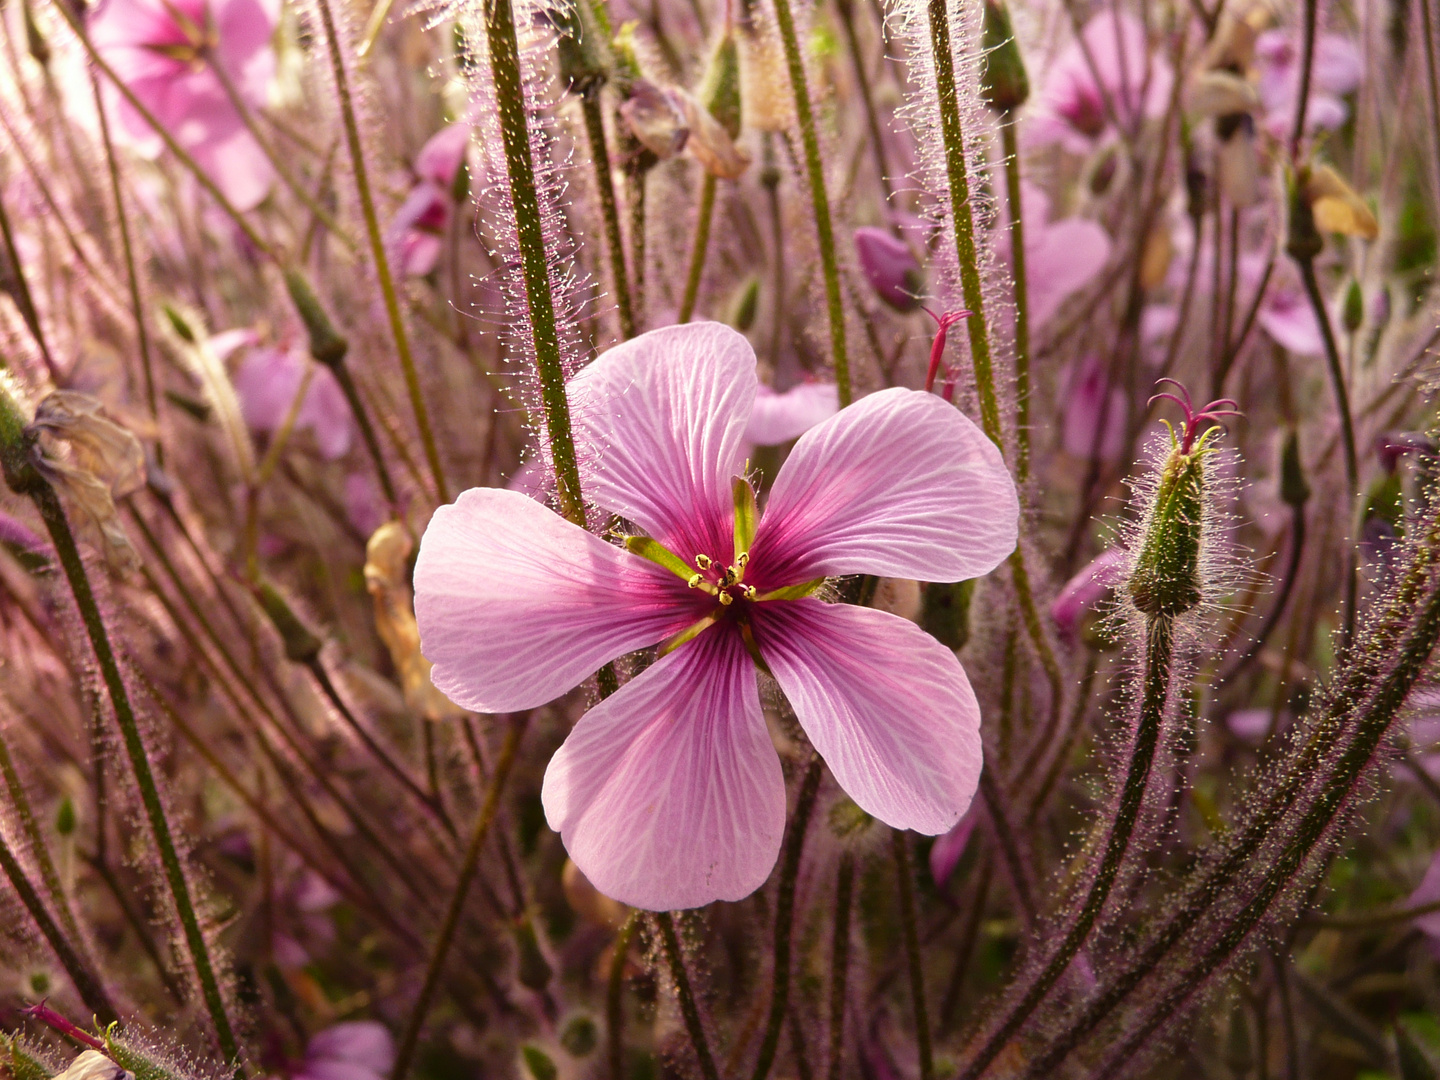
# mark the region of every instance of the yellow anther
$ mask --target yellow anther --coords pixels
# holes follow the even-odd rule
[[[750,558],[748,551],[741,551],[736,559],[736,566],[742,570],[747,566]]]
[[[745,586],[744,591],[745,597],[750,600],[754,600],[757,595],[757,589],[753,586]]]
[[[703,578],[701,574],[697,573],[688,579],[688,587],[693,588],[697,588],[701,585]]]
[[[733,596],[728,592],[720,592],[718,595],[718,599],[722,606],[727,606],[733,603]]]
[[[694,561],[696,566],[701,570],[707,570],[713,565],[713,561],[709,556],[702,554],[697,554]]]

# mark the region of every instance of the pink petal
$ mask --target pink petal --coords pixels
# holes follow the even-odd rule
[[[416,156],[414,167],[417,175],[448,191],[454,183],[459,167],[464,160],[470,144],[471,125],[467,123],[457,123],[448,125],[430,138]]]
[[[1112,387],[1106,395],[1108,373],[1106,364],[1097,357],[1087,358],[1072,370],[1067,380],[1062,433],[1062,441],[1066,452],[1083,459],[1115,460],[1123,453],[1128,419],[1127,401],[1123,389]]]
[[[964,414],[935,395],[893,387],[864,398],[802,436],[778,474],[752,547],[752,564],[757,586],[793,584],[821,576],[861,573],[946,582],[983,576],[1011,553],[1017,541],[1018,503],[1015,487],[996,447]]]
[[[1110,237],[1098,223],[1080,218],[1068,218],[1036,227],[1027,222],[1025,241],[1031,325],[1037,327],[1044,324],[1057,312],[1064,300],[1091,281],[1106,265],[1111,253]]]
[[[931,848],[929,862],[932,878],[939,889],[945,893],[950,878],[964,853],[977,823],[976,813],[973,807],[961,817],[958,823],[935,842]]]
[[[757,644],[806,733],[842,787],[861,808],[895,828],[937,835],[952,829],[971,803],[983,764],[979,705],[955,654],[905,619],[872,609],[807,600],[765,602],[754,607],[753,623]]]
[[[275,178],[274,168],[252,135],[242,127],[223,139],[205,142],[191,150],[196,162],[213,180],[238,211],[249,211],[265,199]]]
[[[1279,345],[1297,355],[1322,355],[1324,348],[1322,333],[1310,304],[1298,288],[1285,288],[1272,284],[1257,316],[1257,320],[1266,333]]]
[[[838,411],[838,387],[832,383],[804,382],[780,394],[763,385],[759,386],[745,434],[745,441],[755,446],[770,446],[782,444],[796,438]]]
[[[541,793],[548,823],[561,835],[571,858],[594,886],[607,896],[646,910],[673,910],[744,898],[764,883],[776,861],[785,824],[786,794],[782,771],[761,712],[755,673],[737,632],[725,626],[711,630],[660,660],[582,717],[547,768]]]
[[[742,466],[741,446],[756,390],[755,354],[745,337],[720,323],[699,322],[650,331],[607,351],[568,383],[578,448],[590,473],[584,490],[601,506],[631,520],[684,559],[701,553],[728,561],[732,556],[732,478]]]
[[[1110,590],[1119,584],[1127,554],[1121,548],[1108,548],[1067,581],[1051,605],[1051,617],[1063,634],[1069,637],[1074,635],[1085,612],[1109,596]]]
[[[351,1021],[333,1025],[319,1032],[309,1040],[306,1050],[307,1064],[323,1061],[348,1062],[367,1065],[373,1072],[385,1075],[393,1065],[396,1052],[393,1037],[383,1025],[375,1021]]]
[[[332,461],[344,456],[351,446],[351,411],[338,382],[330,368],[319,366],[315,370],[305,399],[297,417],[297,426],[307,426],[313,431],[322,457]]]
[[[481,712],[502,712],[539,706],[568,691],[607,662],[624,653],[654,643],[696,621],[696,596],[675,575],[585,532],[524,495],[499,489],[475,488],[435,512],[421,542],[415,573],[415,607],[425,656],[433,662],[432,682],[459,706]]]

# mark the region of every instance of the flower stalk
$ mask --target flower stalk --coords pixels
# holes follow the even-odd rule
[[[774,0],[776,18],[786,58],[803,147],[824,280],[830,334],[832,361],[842,409],[852,402],[853,394],[847,351],[844,315],[832,222],[816,125],[794,19],[789,0]]]
[[[339,34],[329,0],[316,0],[325,32],[356,189],[365,223],[376,274],[417,427],[438,499],[442,503],[449,503],[450,496],[414,359],[373,196]]]
[[[205,1005],[214,1026],[218,1045],[226,1061],[242,1076],[238,1043],[226,1007],[215,966],[194,903],[121,670],[70,526],[55,490],[30,461],[34,439],[26,433],[19,409],[7,390],[0,388],[0,461],[8,484],[15,493],[26,495],[35,503],[54,545],[92,647],[119,726],[176,911]]]
[[[675,986],[686,1028],[697,1057],[704,1080],[720,1080],[718,1069],[712,1055],[686,968],[680,943],[671,912],[655,912],[654,919],[659,929],[663,947]]]

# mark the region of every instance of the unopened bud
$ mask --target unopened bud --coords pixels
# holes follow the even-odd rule
[[[67,794],[61,801],[57,809],[55,821],[55,832],[62,837],[68,837],[74,834],[77,824],[77,816],[73,800]]]
[[[884,229],[863,226],[854,232],[854,241],[861,270],[867,281],[880,299],[895,310],[906,313],[916,310],[920,304],[924,286],[924,275],[921,267],[907,244]]]
[[[1364,319],[1364,309],[1363,294],[1358,281],[1352,279],[1347,287],[1341,311],[1342,326],[1347,333],[1354,334],[1360,329]]]
[[[1126,588],[1136,607],[1151,619],[1175,618],[1197,607],[1202,595],[1200,557],[1206,493],[1205,459],[1210,453],[1203,440],[1188,452],[1175,444],[1162,466],[1158,484],[1143,523],[1140,548]]]
[[[254,589],[256,598],[281,637],[286,657],[293,662],[308,664],[317,658],[324,643],[305,624],[293,610],[280,592],[267,582],[261,581]]]
[[[758,299],[760,287],[760,278],[752,274],[743,284],[734,299],[729,313],[725,321],[742,333],[747,332],[754,324],[758,309]]]
[[[287,289],[298,314],[308,333],[310,353],[315,360],[332,368],[340,364],[348,351],[348,340],[336,330],[307,279],[301,271],[292,267],[285,270],[284,277]]]
[[[758,9],[748,22],[742,22],[739,36],[742,102],[744,122],[750,128],[772,133],[789,130],[794,122],[793,96],[790,91],[788,70],[780,38],[772,23],[761,18]]]
[[[1001,114],[1012,112],[1024,104],[1029,96],[1030,88],[1024,62],[1014,35],[1008,11],[1002,0],[987,0],[985,7],[982,46],[984,64],[981,74],[981,96],[992,109]]]
[[[628,97],[618,108],[619,115],[632,136],[643,147],[662,161],[679,153],[685,146],[689,133],[683,114],[672,95],[648,80],[637,79],[631,84]]]
[[[1310,263],[1323,250],[1324,242],[1317,228],[1311,204],[1306,192],[1307,168],[1288,177],[1287,204],[1286,252],[1299,263]]]
[[[1280,492],[1282,500],[1288,505],[1297,508],[1303,507],[1311,496],[1311,490],[1305,476],[1298,441],[1298,433],[1292,430],[1287,436],[1282,448],[1281,459],[1281,477]]]
[[[576,94],[590,94],[608,79],[610,65],[609,44],[597,25],[590,4],[583,2],[559,6],[552,10],[550,16],[559,32],[556,42],[556,50],[562,83]]]
[[[738,137],[742,124],[742,110],[740,65],[738,48],[733,34],[727,33],[719,42],[712,56],[697,96],[702,105],[715,119],[732,139]]]

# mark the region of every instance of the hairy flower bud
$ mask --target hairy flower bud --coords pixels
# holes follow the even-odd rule
[[[1126,587],[1137,609],[1151,618],[1174,618],[1193,609],[1200,601],[1202,590],[1199,561],[1204,514],[1206,449],[1202,446],[1188,453],[1175,446],[1161,468],[1159,482],[1143,526],[1141,546]]]
[[[1341,317],[1342,325],[1347,333],[1354,334],[1360,329],[1364,319],[1364,309],[1363,294],[1358,281],[1353,278],[1347,287],[1342,306]]]
[[[1014,35],[1008,11],[1002,0],[987,0],[985,6],[982,47],[985,59],[981,74],[981,94],[986,103],[995,111],[1002,114],[1014,111],[1024,104],[1029,97],[1030,89],[1024,62]]]
[[[1288,435],[1282,448],[1280,493],[1283,501],[1294,508],[1303,507],[1311,495],[1311,489],[1305,477],[1298,444],[1298,434],[1292,430]]]
[[[336,330],[306,277],[298,269],[290,268],[284,272],[285,285],[297,312],[309,335],[310,352],[314,359],[327,366],[333,368],[343,360],[348,350],[348,340]]]

